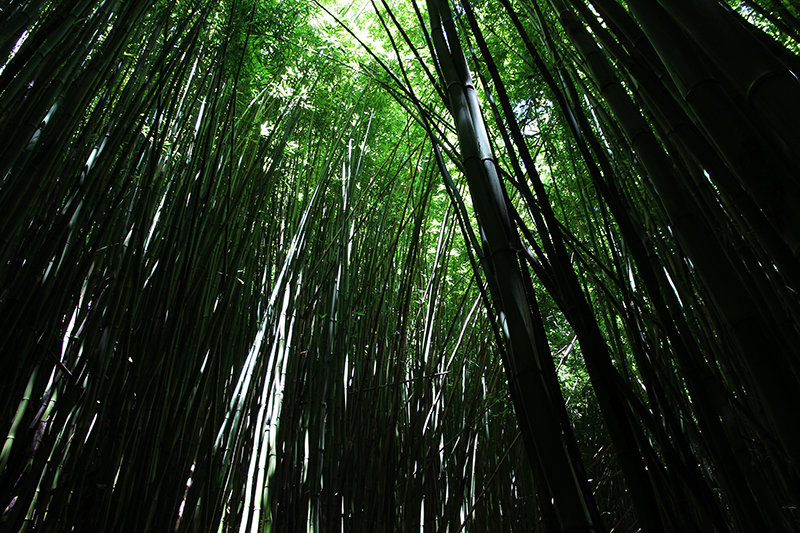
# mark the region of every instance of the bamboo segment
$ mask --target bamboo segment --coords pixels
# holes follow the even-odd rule
[[[684,2],[680,0],[659,0],[665,9],[682,24],[698,43],[720,67],[750,104],[761,112],[792,152],[795,162],[800,158],[800,138],[797,127],[800,116],[800,108],[797,103],[800,92],[800,82],[751,34],[747,31],[720,5],[708,0],[697,2]]]
[[[635,1],[630,3],[632,10],[670,72],[682,97],[699,121],[742,184],[754,197],[765,214],[793,252],[797,250],[798,207],[792,202],[798,197],[796,181],[790,168],[780,164],[780,155],[770,148],[767,141],[758,134],[758,128],[739,109],[731,98],[703,64],[697,50],[688,40],[679,26],[675,24],[665,11],[659,12],[658,5]],[[741,150],[746,146],[748,151]]]

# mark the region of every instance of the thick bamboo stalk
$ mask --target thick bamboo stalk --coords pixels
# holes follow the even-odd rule
[[[428,5],[433,39],[448,91],[450,106],[457,128],[464,166],[479,220],[489,248],[490,260],[497,277],[500,303],[505,317],[504,329],[510,345],[508,375],[510,380],[518,381],[517,389],[520,394],[520,423],[531,427],[538,454],[564,528],[585,531],[594,530],[558,429],[558,423],[548,407],[551,401],[535,354],[527,300],[520,280],[519,265],[512,247],[514,237],[478,103],[447,3],[430,1]],[[447,29],[446,41],[442,28],[443,24]]]
[[[740,92],[768,121],[792,152],[795,166],[800,160],[800,137],[797,126],[800,121],[800,83],[773,55],[728,12],[721,5],[709,0],[686,2],[682,0],[658,0],[661,4],[687,31],[725,73]]]

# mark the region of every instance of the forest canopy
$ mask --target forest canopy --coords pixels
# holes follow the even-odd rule
[[[786,532],[800,528],[800,83],[800,9],[785,0],[0,0],[0,432],[0,531],[289,531]]]

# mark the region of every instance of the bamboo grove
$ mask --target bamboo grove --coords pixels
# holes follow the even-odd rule
[[[5,437],[0,454],[0,531],[298,531],[785,532],[800,526],[800,298],[800,10],[784,0],[625,0],[366,0],[310,3],[297,0],[1,0],[0,7],[0,412]]]

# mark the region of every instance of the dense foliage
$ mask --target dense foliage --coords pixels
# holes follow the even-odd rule
[[[790,531],[798,528],[800,429],[793,418],[800,409],[800,183],[800,13],[790,2],[749,0],[727,6],[711,0],[531,0],[306,2],[299,0],[1,0],[0,7],[0,280],[1,419],[6,436],[0,455],[0,531],[547,531]]]

